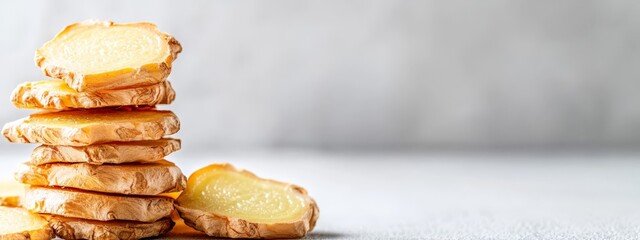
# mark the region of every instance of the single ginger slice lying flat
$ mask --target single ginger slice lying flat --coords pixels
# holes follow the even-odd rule
[[[78,92],[70,88],[66,83],[61,80],[54,79],[35,82],[27,82],[19,85],[13,92],[11,97],[11,101],[15,107],[29,109],[62,110],[80,108],[95,108],[119,106],[142,106],[146,105],[151,106],[158,104],[170,104],[175,98],[175,92],[168,81],[163,82],[152,85],[113,90],[102,90],[91,92]]]
[[[111,221],[98,221],[64,217],[51,215],[43,216],[48,220],[51,227],[56,235],[64,239],[119,239],[123,240],[149,238],[159,236],[164,234],[171,230],[175,223],[169,218],[164,218],[154,222],[148,223],[140,222],[115,220]]]
[[[62,79],[72,88],[78,91],[94,91],[104,89],[116,89],[137,86],[149,85],[165,81],[171,70],[172,63],[183,49],[178,41],[171,36],[158,30],[156,25],[149,23],[136,23],[120,24],[109,21],[86,21],[67,26],[52,39],[36,51],[35,62],[47,76]]]
[[[173,199],[167,197],[151,196],[126,196],[110,194],[89,192],[68,188],[61,188],[41,187],[31,186],[26,192],[24,197],[21,202],[24,208],[38,213],[58,215],[68,217],[102,221],[119,220],[125,220],[145,222],[154,222],[170,215],[173,209]]]
[[[38,215],[30,212],[28,210],[21,208],[8,207],[0,206],[0,239],[7,240],[22,240],[26,239],[39,240],[48,240],[53,238],[53,233],[47,221]]]
[[[240,171],[228,164],[214,164],[198,170],[188,178],[187,187],[176,201],[175,207],[188,225],[213,237],[248,238],[301,238],[314,228],[320,212],[315,202],[303,188],[290,184],[260,178],[247,171]]]
[[[186,179],[179,168],[174,164],[165,160],[142,164],[138,163],[112,165],[114,164],[94,165],[83,163],[56,163],[40,165],[34,165],[26,163],[21,164],[17,169],[15,173],[16,180],[25,184],[41,186],[69,187],[84,190],[109,193],[121,194],[144,195],[155,195],[163,193],[182,191],[185,186]]]
[[[137,162],[151,162],[161,160],[165,157],[181,148],[181,142],[179,139],[165,138],[160,140],[125,142],[116,142],[74,147],[75,146],[63,146],[41,145],[32,152],[29,164],[38,165],[49,163],[86,163],[99,165],[107,163],[110,164],[117,164]]]
[[[157,140],[166,135],[171,135],[179,130],[180,124],[176,115],[170,111],[135,109],[130,110],[124,109],[92,109],[90,110],[74,110],[58,112],[46,112],[33,114],[26,118],[5,124],[2,133],[10,142],[25,143],[39,143],[50,145],[85,146],[100,143],[123,141],[121,142],[148,140]]]

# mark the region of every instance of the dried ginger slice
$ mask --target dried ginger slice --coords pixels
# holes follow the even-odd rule
[[[36,148],[32,153],[29,163],[36,165],[51,163],[84,163],[100,165],[101,164],[117,164],[137,162],[151,162],[161,160],[173,152],[178,151],[181,147],[181,142],[179,139],[167,138],[158,140],[126,142],[115,142],[84,146],[62,146],[42,145]]]
[[[52,215],[43,216],[48,220],[51,227],[56,235],[64,239],[114,239],[129,240],[156,237],[164,234],[170,231],[173,227],[175,223],[169,218],[164,218],[157,221],[148,223],[131,221],[114,220],[112,221],[99,221],[65,217]]]
[[[79,92],[72,89],[62,80],[55,79],[35,82],[28,82],[21,84],[12,92],[11,101],[15,107],[19,108],[28,109],[63,110],[81,108],[96,108],[120,106],[151,106],[159,104],[170,104],[175,98],[175,92],[168,81],[163,82],[151,85],[112,90],[102,90],[91,92]]]
[[[121,24],[108,21],[101,21],[89,20],[67,26],[53,38],[36,51],[35,61],[37,66],[41,68],[46,75],[54,78],[63,79],[69,86],[77,91],[93,91],[105,89],[116,89],[155,84],[165,81],[171,70],[172,63],[183,49],[178,41],[171,36],[158,30],[156,25],[147,22]]]
[[[186,179],[179,168],[174,164],[165,160],[149,163],[115,164],[95,165],[83,163],[55,163],[40,165],[34,165],[26,163],[20,164],[15,173],[16,180],[26,184],[40,186],[46,186],[67,187],[91,191],[117,194],[140,195],[155,195],[163,193],[182,191],[185,186]]]
[[[2,131],[3,135],[11,142],[24,143],[40,143],[48,145],[83,146],[101,143],[122,141],[123,142],[147,140],[157,140],[166,135],[170,135],[177,132],[180,127],[180,123],[176,115],[170,111],[137,109],[127,110],[126,108],[120,109],[105,109],[75,110],[56,112],[45,112],[33,114],[28,117],[5,124]]]
[[[0,239],[7,240],[21,240],[25,239],[40,240],[48,240],[53,237],[53,233],[47,221],[37,214],[29,212],[28,210],[21,208],[0,206]]]
[[[304,189],[295,185],[260,178],[247,171],[240,171],[228,164],[214,164],[198,170],[188,178],[187,187],[176,201],[175,206],[187,225],[214,237],[247,238],[300,238],[313,229],[319,215],[319,210],[314,200],[310,198]]]
[[[167,197],[153,196],[129,196],[99,193],[84,191],[68,188],[64,188],[41,187],[32,186],[27,189],[24,197],[21,202],[23,207],[29,210],[43,214],[49,214],[75,218],[103,221],[120,220],[124,220],[146,222],[154,222],[169,216],[173,210],[173,199]]]

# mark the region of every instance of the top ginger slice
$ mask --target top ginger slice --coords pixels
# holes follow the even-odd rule
[[[120,24],[109,21],[90,21],[72,24],[66,27],[53,38],[36,51],[35,61],[37,66],[41,68],[46,75],[55,78],[63,79],[70,87],[77,91],[91,91],[109,89],[115,89],[156,84],[165,81],[171,71],[172,62],[176,59],[182,48],[178,41],[171,36],[158,30],[156,25],[149,23],[132,23]]]

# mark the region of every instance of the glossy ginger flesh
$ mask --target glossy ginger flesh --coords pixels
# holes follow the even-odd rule
[[[64,81],[57,79],[50,79],[48,80],[40,81],[32,83],[32,87],[35,89],[41,89],[46,90],[50,92],[57,93],[55,92],[68,93],[77,93],[77,92],[67,85]]]
[[[28,211],[26,209],[5,207],[0,206],[0,235],[9,234],[41,229],[48,226],[48,222],[39,216]]]
[[[55,62],[73,71],[85,74],[106,72],[133,67],[138,67],[145,64],[163,62],[170,54],[169,47],[164,39],[155,32],[147,29],[128,26],[113,26],[111,27],[78,27],[64,33],[64,35],[49,43],[46,55],[53,62]]]
[[[30,116],[28,122],[35,123],[45,124],[53,126],[77,126],[83,124],[89,124],[99,122],[129,122],[133,120],[143,121],[148,120],[159,119],[165,117],[173,116],[173,112],[167,111],[141,110],[131,111],[125,111],[105,109],[98,109],[94,110],[75,110],[59,112],[49,112],[33,114]]]
[[[233,171],[213,170],[202,173],[189,181],[186,191],[177,199],[181,206],[197,209],[219,215],[237,218],[257,223],[277,223],[297,220],[304,214],[305,206],[305,200],[296,192],[285,185],[258,178]]]

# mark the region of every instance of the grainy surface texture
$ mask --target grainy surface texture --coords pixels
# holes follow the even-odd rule
[[[322,213],[315,228],[306,239],[431,239],[436,240],[533,239],[637,239],[640,234],[640,163],[638,155],[607,154],[549,154],[545,155],[461,154],[398,155],[394,154],[343,155],[304,153],[238,155],[211,154],[198,156],[179,151],[170,157],[188,174],[212,162],[230,162],[238,168],[249,169],[261,177],[274,178],[304,186],[317,201]],[[203,239],[178,224],[169,239]],[[0,156],[4,166],[25,154]],[[0,176],[10,176],[11,167],[3,167]]]
[[[262,177],[270,177],[304,186],[317,202],[322,213],[315,228],[306,239],[431,239],[435,240],[524,239],[639,239],[640,233],[640,162],[637,155],[583,153],[585,154],[427,154],[333,155],[305,153],[195,156],[183,157],[183,153],[177,152],[175,158],[189,161],[178,161],[186,174],[211,162],[230,162],[239,168],[248,169]],[[175,230],[183,229],[178,225]]]

